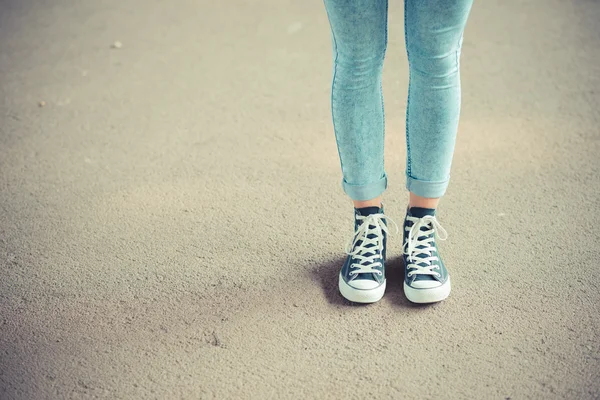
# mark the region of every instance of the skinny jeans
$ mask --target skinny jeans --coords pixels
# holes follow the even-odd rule
[[[409,70],[408,95],[406,113],[406,186],[409,191],[421,197],[438,198],[444,194],[448,186],[461,106],[460,56],[464,30],[473,0],[404,0],[404,31]],[[384,106],[382,88],[382,73],[387,44],[388,0],[324,0],[331,29],[333,56],[333,74],[331,96],[331,109],[335,136],[342,173],[342,189],[352,200],[369,200],[377,197],[385,191],[388,179],[384,164]]]

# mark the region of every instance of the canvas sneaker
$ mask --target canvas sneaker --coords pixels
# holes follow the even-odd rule
[[[447,233],[437,220],[435,216],[435,209],[413,207],[408,209],[404,224],[403,254],[405,269],[404,292],[409,301],[416,303],[430,303],[442,301],[449,296],[451,288],[449,274],[440,257],[436,243],[436,239],[443,240],[447,239]]]
[[[383,297],[386,286],[385,272],[386,246],[388,230],[386,219],[389,219],[396,227],[398,233],[398,227],[396,223],[384,214],[383,203],[380,207],[354,208],[354,235],[346,246],[345,250],[348,255],[339,275],[339,290],[343,297],[353,302],[362,303],[371,303],[379,301]]]

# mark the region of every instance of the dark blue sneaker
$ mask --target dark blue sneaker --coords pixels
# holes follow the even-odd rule
[[[442,301],[449,296],[451,288],[449,275],[439,255],[435,239],[445,240],[448,234],[435,218],[435,209],[413,207],[408,209],[404,224],[403,254],[405,270],[404,292],[409,301],[416,303],[430,303]]]
[[[364,303],[371,303],[379,301],[383,297],[386,287],[385,270],[386,248],[386,242],[388,231],[386,219],[389,219],[384,213],[382,203],[381,207],[367,207],[354,209],[355,221],[354,228],[355,232],[353,238],[347,245],[345,250],[348,255],[339,275],[339,291],[347,299],[353,302]],[[398,233],[398,227],[394,221],[390,219],[395,224]]]

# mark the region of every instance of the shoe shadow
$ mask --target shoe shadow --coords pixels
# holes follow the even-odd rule
[[[311,272],[311,277],[318,281],[323,291],[328,302],[333,305],[343,306],[360,307],[368,306],[370,304],[365,304],[352,302],[346,299],[340,294],[338,286],[339,273],[342,266],[346,259],[346,256],[341,256],[316,266]]]

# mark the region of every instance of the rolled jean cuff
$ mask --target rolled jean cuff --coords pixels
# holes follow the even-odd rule
[[[358,185],[347,183],[343,177],[342,180],[342,186],[345,193],[353,200],[359,201],[370,200],[375,198],[379,196],[384,192],[387,187],[387,174],[384,172],[383,176],[377,181],[372,183]]]
[[[449,183],[449,178],[443,181],[428,181],[420,180],[410,177],[407,173],[406,178],[406,188],[411,192],[421,197],[430,198],[438,198],[442,197],[445,193]]]

